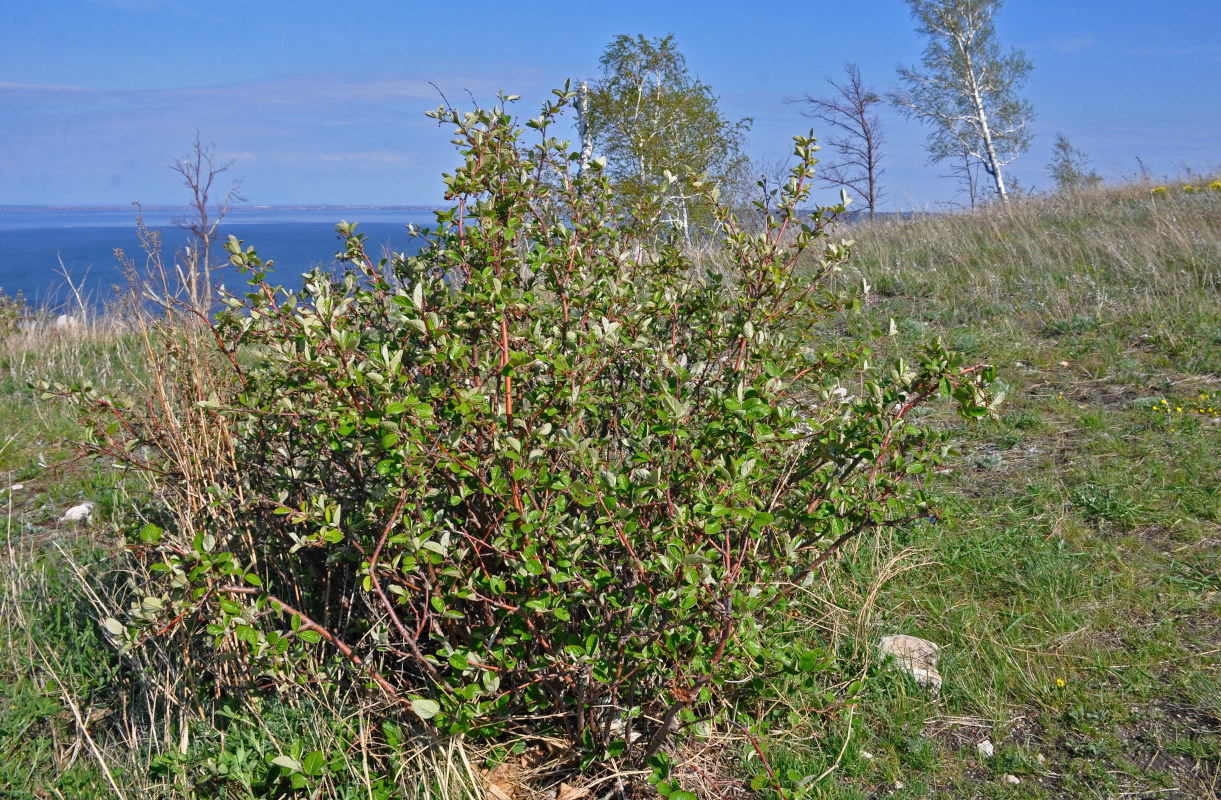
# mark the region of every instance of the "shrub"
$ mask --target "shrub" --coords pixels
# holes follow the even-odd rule
[[[217,318],[209,364],[226,366],[226,379],[189,380],[182,396],[198,393],[194,424],[209,426],[210,468],[201,470],[194,451],[161,447],[159,461],[140,448],[176,430],[120,399],[80,395],[109,416],[95,426],[95,445],[157,471],[168,498],[194,498],[191,514],[143,529],[130,545],[154,570],[125,620],[109,619],[106,627],[129,649],[176,630],[197,647],[238,652],[245,671],[279,682],[360,682],[448,732],[490,736],[542,728],[568,738],[585,757],[650,757],[683,724],[716,716],[770,673],[821,669],[826,659],[761,640],[799,586],[819,579],[821,564],[842,544],[863,531],[926,515],[924,494],[910,484],[945,455],[943,435],[908,423],[911,409],[938,395],[953,395],[966,417],[988,414],[990,367],[966,365],[937,341],[913,363],[870,364],[868,347],[819,335],[815,325],[861,300],[832,280],[851,252],[826,231],[843,207],[798,213],[814,173],[813,138],[797,137],[798,165],[773,202],[765,232],[748,235],[729,212],[720,211],[723,252],[714,262],[696,263],[658,222],[658,201],[622,209],[597,167],[579,180],[568,169],[576,156],[548,132],[573,95],[565,90],[522,127],[505,109],[432,112],[454,128],[463,163],[445,179],[449,201],[418,255],[370,263],[356,225],[342,224],[344,271],[308,273],[300,293],[271,286],[257,252],[231,239],[232,262],[253,271],[250,291]],[[339,654],[340,672],[314,656],[320,646]]]
[[[14,296],[8,296],[0,287],[0,339],[18,330],[22,318],[29,312],[21,292]]]

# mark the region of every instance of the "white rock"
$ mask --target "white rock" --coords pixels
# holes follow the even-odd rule
[[[906,786],[903,782],[896,780],[894,784],[895,790],[900,790]]]
[[[1020,779],[1015,776],[1011,774],[1005,774],[1003,778],[1003,782],[1007,784],[1016,785],[1021,783]]]
[[[1046,757],[1042,753],[1036,754],[1036,762],[1043,766],[1046,762]]]
[[[24,488],[23,484],[19,483],[15,483],[10,486],[9,489],[10,492],[15,492],[23,490]]]
[[[937,670],[937,655],[941,647],[934,643],[917,637],[899,634],[881,637],[880,648],[883,655],[893,656],[901,667],[911,674],[918,684],[930,691],[934,697],[939,695],[942,685],[942,678]]]
[[[75,522],[88,521],[92,519],[94,504],[91,502],[85,502],[67,510],[61,518],[59,522]]]
[[[860,750],[860,757],[864,760],[868,761],[874,758],[873,754],[865,750]]]
[[[986,739],[981,741],[977,744],[977,750],[980,756],[984,758],[990,758],[994,755],[995,751],[993,743],[990,740]]]

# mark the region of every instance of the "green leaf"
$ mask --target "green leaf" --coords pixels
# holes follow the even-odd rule
[[[803,672],[816,672],[822,662],[822,653],[815,650],[810,650],[802,653],[799,657],[799,669]]]
[[[301,764],[295,759],[288,755],[280,755],[272,759],[272,764],[287,770],[291,773],[301,772]]]
[[[435,701],[423,698],[413,697],[410,701],[413,712],[423,720],[429,720],[436,716],[440,711],[440,705]]]
[[[299,631],[297,635],[301,640],[312,644],[316,644],[320,642],[322,637],[320,633],[311,629]]]
[[[327,760],[323,753],[319,750],[315,750],[306,755],[302,760],[302,770],[306,775],[315,776],[319,775],[326,764]]]

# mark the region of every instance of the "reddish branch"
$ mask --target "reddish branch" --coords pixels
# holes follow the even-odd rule
[[[283,611],[300,618],[302,629],[314,631],[334,646],[339,652],[359,669],[367,669],[369,676],[383,691],[390,699],[403,704],[409,704],[395,689],[393,685],[362,659],[344,642],[328,630],[297,609],[272,595],[268,594],[268,599]],[[240,586],[226,586],[219,589],[223,593],[246,595],[264,595],[263,589]]]
[[[384,591],[377,576],[377,561],[394,525],[399,518],[409,493],[409,487],[405,487],[400,495],[398,503],[393,513],[383,529],[382,535],[370,561],[369,572],[371,583],[390,619],[408,646],[417,662],[425,669],[434,680],[440,683],[439,675],[436,670],[425,658],[418,646],[416,639],[406,629],[395,610],[392,603]]]

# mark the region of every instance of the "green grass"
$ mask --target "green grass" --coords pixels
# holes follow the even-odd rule
[[[42,377],[72,384],[89,378],[103,385],[115,375],[124,351],[120,338],[110,331],[98,328],[69,332],[32,334],[10,331],[0,337],[0,418],[5,422],[0,447],[0,522],[3,526],[0,611],[0,746],[0,797],[96,797],[109,789],[98,755],[109,736],[125,689],[120,662],[101,632],[77,568],[85,571],[104,563],[109,554],[100,541],[80,528],[57,522],[67,508],[88,499],[97,502],[96,521],[108,519],[114,504],[114,481],[99,464],[82,461],[74,444],[82,434],[71,409],[42,402],[30,384]]]
[[[935,335],[998,367],[1009,396],[999,421],[967,426],[935,412],[932,418],[951,428],[961,457],[930,485],[945,512],[940,522],[897,532],[877,546],[930,562],[881,584],[868,640],[900,631],[942,644],[943,693],[933,700],[892,669],[873,666],[860,711],[862,747],[875,758],[842,767],[836,796],[856,797],[905,784],[894,796],[1013,797],[1212,796],[1221,789],[1221,571],[1221,339],[1221,192],[1151,196],[1145,187],[1124,187],[1068,198],[1041,199],[978,213],[852,227],[858,274],[878,289],[862,318],[849,323],[861,332],[892,317],[901,321],[892,349],[904,351]],[[994,759],[980,759],[975,745],[986,737],[997,747]],[[846,574],[834,577],[827,591],[842,594],[844,580],[878,581]],[[1005,773],[1022,783],[1005,785]]]
[[[928,483],[943,511],[937,519],[856,542],[830,569],[807,618],[794,623],[838,656],[829,685],[865,676],[860,703],[852,713],[809,714],[820,698],[793,693],[779,718],[796,730],[759,743],[774,770],[808,776],[835,768],[819,786],[830,797],[1209,797],[1221,790],[1221,423],[1221,191],[1156,195],[1134,186],[1022,202],[977,213],[855,225],[842,233],[855,240],[855,270],[842,279],[870,282],[873,296],[860,317],[831,321],[831,330],[863,334],[894,317],[899,332],[874,348],[879,359],[940,336],[978,360],[996,364],[1008,396],[999,419],[968,426],[938,406],[922,418],[950,429],[959,455]],[[403,759],[374,720],[349,714],[359,704],[308,707],[285,697],[243,698],[193,721],[185,754],[172,719],[162,731],[121,729],[138,684],[103,639],[84,584],[104,585],[116,558],[107,541],[139,485],[123,484],[103,460],[78,460],[70,441],[81,436],[70,408],[39,401],[26,384],[41,377],[68,383],[124,381],[123,364],[139,363],[123,336],[100,333],[40,341],[14,334],[0,341],[0,416],[9,423],[0,445],[0,491],[17,481],[26,488],[2,495],[7,511],[0,677],[0,796],[111,797],[101,763],[109,764],[119,785],[161,796],[270,796],[292,784],[268,766],[275,755],[320,752],[335,776],[327,791],[350,796],[452,795],[453,752]],[[944,688],[936,699],[875,653],[877,638],[890,632],[922,636],[942,645]],[[58,524],[63,509],[86,498],[99,503],[98,517],[87,531]],[[718,774],[705,753],[675,772],[684,781]],[[996,755],[981,759],[975,745],[987,737]],[[745,773],[763,771],[758,757],[749,757]],[[723,776],[740,781],[742,769],[726,765]],[[737,741],[728,750],[750,754],[754,749]]]
[[[213,683],[203,684],[153,642],[122,658],[98,622],[129,603],[131,567],[116,534],[149,509],[150,483],[141,476],[117,470],[104,454],[84,456],[80,446],[86,434],[73,405],[41,398],[40,381],[68,386],[89,381],[101,391],[120,390],[147,374],[140,339],[132,332],[100,326],[81,330],[0,333],[0,416],[6,431],[0,443],[0,519],[3,526],[0,571],[0,798],[218,797],[247,798],[297,796],[379,799],[417,797],[466,798],[462,791],[473,781],[454,747],[381,723],[388,710],[356,694],[317,692],[308,695],[236,693],[224,697]],[[91,524],[75,525],[59,521],[65,510],[85,500],[96,504]],[[275,760],[292,757],[303,769],[293,770]]]

